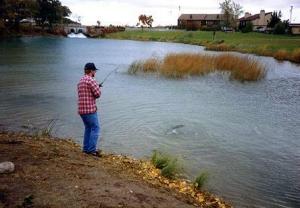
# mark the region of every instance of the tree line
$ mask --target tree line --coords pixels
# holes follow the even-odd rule
[[[29,19],[34,20],[37,25],[44,27],[45,25],[52,29],[52,25],[56,23],[63,23],[70,20],[66,18],[71,14],[71,10],[67,6],[63,6],[59,0],[0,0],[0,30],[15,31],[19,31],[20,25],[21,20],[25,19]]]

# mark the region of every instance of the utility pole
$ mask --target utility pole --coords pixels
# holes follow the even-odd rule
[[[178,21],[180,21],[179,18],[181,14],[181,7],[179,4],[178,11],[177,23],[177,27],[179,27],[181,23]]]
[[[290,23],[292,23],[292,14],[293,6],[291,6],[290,13]]]

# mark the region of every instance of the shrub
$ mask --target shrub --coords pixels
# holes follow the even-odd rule
[[[276,34],[285,34],[285,24],[281,22],[280,22],[275,25],[273,33]]]
[[[252,22],[247,22],[245,27],[244,27],[241,29],[242,33],[246,33],[254,31],[253,30],[253,26]]]

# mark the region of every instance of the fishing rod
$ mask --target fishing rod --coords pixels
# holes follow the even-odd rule
[[[118,70],[120,66],[117,67],[109,73],[99,85],[99,87],[102,87],[104,82],[109,78],[111,74],[112,74]]]

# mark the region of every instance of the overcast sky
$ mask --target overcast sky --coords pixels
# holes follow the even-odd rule
[[[82,24],[89,25],[95,25],[98,19],[101,21],[101,25],[107,25],[111,24],[116,25],[136,25],[138,17],[141,14],[152,15],[154,19],[153,26],[162,25],[176,25],[179,14],[186,13],[220,13],[219,4],[222,0],[153,0],[149,1],[135,0],[61,0],[62,4],[69,7],[73,13],[71,18],[76,20],[79,16]],[[240,4],[243,8],[244,12],[249,12],[253,14],[259,13],[262,8],[267,12],[271,12],[275,10],[282,10],[284,20],[290,18],[290,9],[293,5],[292,22],[295,23],[300,23],[300,0],[236,0],[235,2]]]

